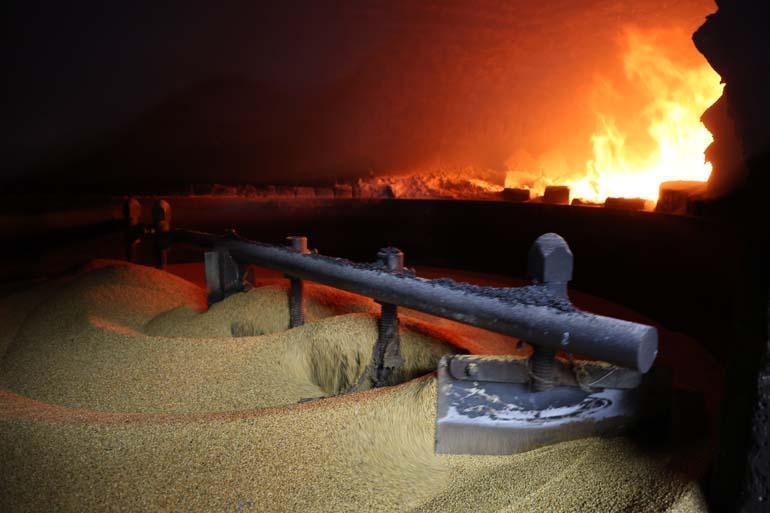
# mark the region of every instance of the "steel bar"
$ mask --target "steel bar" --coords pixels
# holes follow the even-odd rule
[[[528,274],[533,283],[546,285],[554,295],[567,298],[567,284],[572,279],[573,265],[573,255],[566,241],[560,236],[554,233],[548,233],[539,237],[530,248],[528,259]],[[551,348],[545,348],[541,346],[535,346],[531,359],[531,367],[532,387],[533,391],[545,391],[555,386],[556,351]]]
[[[288,276],[290,282],[290,286],[288,298],[289,304],[289,327],[292,328],[298,327],[304,324],[304,281],[293,276]],[[308,254],[307,236],[289,236],[287,240],[291,249],[302,254]]]
[[[428,280],[405,273],[390,272],[378,264],[359,264],[336,258],[314,254],[304,255],[283,247],[242,240],[234,240],[203,233],[176,229],[173,233],[174,241],[205,246],[215,245],[227,249],[238,262],[255,264],[294,276],[373,298],[380,302],[395,304],[441,317],[520,338],[531,344],[587,356],[643,372],[649,370],[657,353],[657,331],[654,327],[578,311],[567,299],[554,295],[547,286],[538,285],[516,288],[491,288],[458,283],[447,279]]]
[[[209,251],[204,254],[204,265],[207,290],[207,301],[209,305],[218,302],[235,293],[243,290],[243,273],[239,266],[232,258],[227,251],[219,249],[214,249],[213,251]]]
[[[403,359],[401,355],[400,344],[398,306],[395,304],[382,302],[381,307],[381,313],[378,325],[378,337],[374,347],[372,360],[374,368],[373,372],[374,386],[379,387],[387,385],[391,374],[394,369],[400,368],[403,364]],[[396,248],[384,248],[379,251],[377,256],[379,264],[385,269],[392,272],[404,272],[404,254]]]

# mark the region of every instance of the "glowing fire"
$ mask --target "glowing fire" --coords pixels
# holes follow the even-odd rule
[[[645,102],[636,119],[629,124],[644,123],[642,132],[630,135],[619,128],[618,120],[624,118],[605,113],[599,113],[599,129],[591,137],[593,155],[581,173],[557,173],[549,176],[548,169],[542,169],[543,175],[533,180],[531,175],[525,179],[520,172],[507,172],[506,187],[525,187],[541,194],[546,185],[570,185],[573,197],[600,202],[609,197],[630,197],[657,200],[660,182],[675,180],[706,181],[711,173],[711,163],[705,162],[704,151],[713,139],[699,119],[703,112],[718,99],[722,92],[719,76],[705,63],[694,66],[684,64],[653,34],[629,30],[627,34],[627,48],[623,58],[625,77]],[[640,141],[645,137],[643,129],[652,141]]]

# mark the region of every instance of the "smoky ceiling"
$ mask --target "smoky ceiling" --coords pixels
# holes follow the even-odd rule
[[[568,165],[580,166],[590,153],[590,135],[596,124],[596,83],[624,80],[620,53],[627,28],[676,32],[685,59],[699,58],[689,37],[715,7],[713,0],[664,1],[563,0],[547,2],[426,2],[354,1],[338,3],[333,9],[315,2],[293,2],[265,7],[252,2],[215,9],[203,0],[161,7],[149,2],[118,5],[16,6],[11,67],[1,128],[9,180],[52,183],[159,182],[318,183],[393,172],[474,168],[498,174],[502,183],[507,163],[517,155],[541,156],[558,150]]]

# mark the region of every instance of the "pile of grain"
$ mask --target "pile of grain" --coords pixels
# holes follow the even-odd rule
[[[640,449],[625,439],[575,441],[512,456],[440,456],[433,453],[436,384],[429,372],[441,355],[464,342],[405,318],[402,336],[406,366],[399,386],[336,396],[365,369],[377,334],[372,302],[318,288],[310,295],[308,325],[286,331],[286,296],[283,287],[267,286],[234,296],[206,312],[201,289],[168,273],[142,267],[105,262],[74,278],[2,301],[0,342],[0,510],[5,511],[501,511],[705,511],[696,486],[667,469],[667,454]],[[303,398],[326,398],[298,404]]]

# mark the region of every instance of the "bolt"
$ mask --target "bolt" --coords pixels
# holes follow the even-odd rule
[[[153,221],[155,232],[156,258],[156,264],[159,269],[166,269],[170,242],[169,236],[171,228],[171,208],[168,202],[164,200],[159,200],[154,203],[152,211]]]
[[[289,236],[285,238],[289,243],[290,248],[294,250],[303,254],[309,253],[308,246],[308,240],[306,236]]]
[[[566,297],[567,293],[567,283],[572,279],[573,267],[573,255],[566,241],[556,233],[548,233],[538,237],[531,247],[528,256],[528,274],[533,283],[546,285],[554,293]]]
[[[479,372],[479,367],[477,363],[471,362],[465,367],[464,372],[466,376],[472,378],[477,376]]]
[[[547,233],[537,238],[530,250],[528,260],[528,274],[533,283],[544,285],[555,295],[567,298],[567,283],[572,279],[573,263],[573,255],[566,241],[556,233]],[[547,390],[554,386],[554,377],[556,368],[555,351],[550,349],[534,346],[532,355],[530,359],[531,369],[531,388],[537,392]]]
[[[390,271],[402,271],[404,268],[404,254],[399,249],[391,247],[383,248],[377,253],[377,257],[380,264]]]
[[[303,299],[304,281],[298,278],[289,276],[290,283],[289,298],[289,327],[294,328],[304,324],[304,310]],[[302,254],[309,254],[306,236],[290,236],[286,238],[291,249]]]
[[[534,347],[534,351],[530,359],[532,381],[531,382],[531,388],[536,392],[547,390],[554,386],[555,362],[555,351],[543,348]]]

